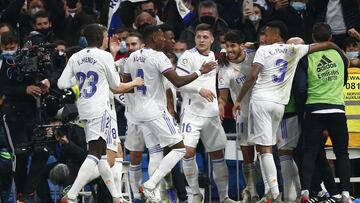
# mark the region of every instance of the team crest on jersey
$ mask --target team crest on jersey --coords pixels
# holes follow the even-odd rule
[[[184,65],[186,65],[188,63],[188,59],[182,59],[181,63]]]
[[[224,83],[224,78],[220,77],[222,78],[219,78],[218,82],[219,80],[219,85],[224,85],[225,81]]]

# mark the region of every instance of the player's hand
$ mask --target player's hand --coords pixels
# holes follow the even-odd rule
[[[30,85],[26,87],[26,94],[31,95],[35,97],[37,97],[41,96],[42,91],[40,87],[34,85]]]
[[[109,44],[110,53],[114,54],[113,55],[117,53],[120,49],[120,41],[117,37],[116,35],[113,35],[110,37]]]
[[[235,102],[233,106],[233,110],[232,108],[234,119],[236,119],[236,118],[239,114],[241,107],[240,102]]]
[[[217,67],[217,63],[215,61],[211,61],[206,63],[205,62],[203,63],[200,69],[200,72],[203,74],[205,74],[211,71]]]
[[[200,95],[208,101],[211,102],[215,99],[213,98],[216,98],[215,94],[209,90],[204,88],[201,88],[199,92]]]
[[[289,4],[289,0],[276,0],[275,3],[275,10],[277,10],[287,7]]]
[[[48,93],[50,88],[50,81],[47,79],[45,79],[40,82],[40,86],[42,93]]]
[[[224,112],[225,114],[224,106],[223,105],[219,105],[219,117],[222,122],[224,119]]]
[[[143,86],[144,84],[144,80],[140,77],[136,77],[133,81],[135,87]]]
[[[58,141],[61,145],[68,144],[69,142],[69,141],[66,135],[63,135],[65,136],[60,137],[57,139]]]

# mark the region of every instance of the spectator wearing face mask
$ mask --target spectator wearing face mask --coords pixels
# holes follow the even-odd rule
[[[182,54],[188,49],[186,42],[181,40],[179,40],[175,42],[173,52],[177,57],[178,60]]]
[[[128,57],[129,54],[126,47],[126,39],[131,31],[130,29],[126,28],[121,28],[117,30],[116,30],[114,35],[110,38],[110,44],[109,48],[111,53],[116,61],[122,58],[124,58]]]
[[[249,42],[253,42],[257,41],[258,32],[260,28],[264,26],[265,20],[265,9],[258,4],[253,3],[253,9],[245,8],[243,11],[243,17],[242,24],[240,24],[239,29],[243,30],[245,37],[245,41]]]
[[[311,35],[314,22],[314,10],[307,0],[281,0],[274,3],[274,9],[273,13],[276,20],[280,20],[284,22],[288,28],[289,37],[299,37],[304,39],[305,43],[311,43],[312,39]]]
[[[25,10],[23,8],[26,0],[12,0],[8,5],[8,7],[4,9],[0,18],[0,23],[4,22],[10,24],[15,30],[19,37],[20,41],[20,45],[24,44],[30,31],[33,31],[35,27],[33,23],[33,18],[37,12],[42,11],[49,11],[49,18],[48,16],[49,22],[53,23],[52,29],[54,30],[54,33],[58,33],[63,28],[60,26],[60,22],[63,21],[65,15],[64,10],[58,8],[62,8],[62,5],[60,1],[48,0],[32,0],[28,1],[26,5]]]
[[[46,11],[42,11],[42,10],[36,13],[33,18],[34,29],[42,35],[46,43],[47,42],[51,43],[54,42],[57,38],[58,37],[54,34],[52,26],[52,21],[51,23],[50,18]]]
[[[195,28],[198,24],[203,23],[205,23],[211,25],[213,30],[214,30],[213,35],[214,33],[214,42],[211,47],[211,50],[215,52],[215,53],[219,53],[221,49],[220,43],[219,40],[219,34],[223,31],[228,29],[228,25],[223,19],[219,18],[217,7],[216,3],[214,1],[210,0],[204,0],[206,1],[201,1],[198,8],[198,19],[184,30],[181,34],[180,36],[180,40],[184,41],[187,43],[187,47],[192,49],[195,45]]]
[[[360,44],[359,40],[356,39],[352,37],[350,37],[345,40],[344,47],[343,49],[345,50],[347,58],[350,60],[350,67],[360,67],[360,48]]]

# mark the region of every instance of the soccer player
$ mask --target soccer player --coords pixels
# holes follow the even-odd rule
[[[172,149],[162,160],[158,167],[148,181],[143,184],[143,193],[150,202],[160,202],[154,193],[154,189],[167,173],[169,173],[178,161],[182,159],[185,154],[185,148],[182,140],[182,136],[173,120],[173,118],[169,113],[166,108],[164,80],[164,76],[177,87],[180,87],[191,82],[200,76],[209,72],[216,67],[216,63],[210,63],[204,64],[202,68],[186,76],[179,76],[173,68],[168,58],[160,51],[164,48],[165,42],[165,38],[163,32],[156,26],[149,26],[144,29],[143,35],[145,44],[145,48],[136,51],[131,54],[125,63],[124,82],[131,81],[131,79],[139,76],[144,78],[145,85],[136,88],[134,95],[134,108],[130,110],[133,112],[135,122],[138,123],[142,132],[149,130],[151,133],[151,139],[157,139],[160,143],[160,147],[168,146]]]
[[[242,46],[245,43],[243,34],[239,31],[232,30],[225,33],[224,37],[226,44],[226,54],[229,61],[229,65],[220,68],[218,78],[219,100],[219,113],[221,120],[223,120],[224,114],[224,107],[227,101],[229,92],[233,101],[235,101],[245,80],[245,79],[249,72],[255,54],[255,50],[243,49]],[[243,198],[242,202],[246,203],[251,202],[256,202],[259,197],[256,191],[256,170],[254,159],[254,145],[248,142],[248,109],[251,92],[248,92],[242,102],[241,114],[236,116],[236,122],[237,142],[241,149],[243,157],[243,171],[247,186],[243,191]]]
[[[228,203],[235,202],[228,197],[228,169],[224,157],[224,150],[227,140],[224,130],[221,126],[221,122],[219,116],[219,109],[216,94],[216,69],[201,77],[197,80],[179,89],[183,96],[183,106],[182,131],[184,135],[184,143],[186,147],[186,154],[183,160],[183,170],[188,183],[194,195],[193,202],[198,203],[202,202],[203,198],[200,192],[198,181],[198,169],[195,158],[196,148],[200,137],[205,147],[205,150],[209,153],[213,166],[213,172],[214,180],[217,186],[220,202]],[[196,27],[195,34],[195,47],[189,50],[185,51],[183,55],[179,59],[177,71],[179,74],[186,75],[199,70],[205,63],[215,63],[215,58],[214,53],[209,49],[214,40],[211,26],[207,24],[200,24]]]
[[[284,106],[289,102],[290,91],[296,67],[298,62],[304,55],[320,50],[331,48],[337,48],[337,46],[331,42],[317,43],[309,45],[304,45],[284,44],[287,37],[287,27],[280,21],[271,21],[266,25],[265,32],[267,45],[260,47],[257,51],[250,71],[245,81],[233,108],[234,116],[240,110],[241,102],[253,85],[249,108],[249,142],[253,142],[256,146],[257,151],[261,154],[260,159],[261,166],[265,173],[267,181],[269,185],[272,198],[273,201],[277,202],[281,201],[281,196],[279,192],[276,169],[272,153],[272,146],[276,144],[276,132],[284,113]]]
[[[297,145],[300,135],[301,130],[296,108],[294,94],[291,94],[288,104],[284,107],[284,114],[279,127],[277,131],[277,142],[278,154],[280,162],[281,168],[281,172],[283,180],[284,188],[284,202],[295,202],[300,195],[301,188],[299,174],[297,165],[294,160],[293,156],[293,152]],[[294,37],[287,40],[286,44],[305,44],[302,38]]]
[[[105,47],[108,42],[107,31],[104,27],[98,24],[89,24],[84,30],[84,35],[88,43],[88,47],[74,54],[69,60],[67,65],[58,81],[58,87],[61,89],[70,88],[76,84],[79,86],[80,94],[77,104],[80,118],[84,124],[86,139],[89,145],[89,154],[82,165],[75,181],[71,188],[61,202],[77,202],[77,197],[78,193],[82,188],[93,176],[92,172],[97,166],[101,176],[108,188],[113,198],[113,202],[120,202],[120,196],[115,186],[112,172],[107,161],[106,152],[107,147],[117,152],[117,129],[113,128],[116,119],[111,112],[114,107],[110,105],[110,89],[115,92],[124,92],[129,90],[136,86],[142,85],[143,81],[139,78],[127,84],[120,84],[120,79],[118,74],[115,70],[114,62],[110,53],[109,53],[98,48]]]

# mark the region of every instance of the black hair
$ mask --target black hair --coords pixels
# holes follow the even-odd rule
[[[18,44],[18,40],[16,36],[13,32],[9,31],[7,32],[2,33],[1,38],[1,45],[5,45],[5,46],[13,43]]]
[[[158,32],[162,32],[162,31],[159,26],[151,25],[149,25],[145,27],[142,33],[144,38],[145,42],[147,42],[151,39],[154,34]]]
[[[241,44],[245,42],[245,37],[241,31],[239,30],[230,30],[225,34],[224,38],[227,43],[228,40],[228,42]]]
[[[355,38],[351,37],[350,37],[346,38],[346,40],[344,41],[343,48],[345,51],[346,47],[347,47],[351,45],[354,46],[358,46],[360,41]]]
[[[94,23],[95,24],[90,24],[85,27],[84,30],[83,34],[87,41],[88,45],[88,47],[101,47],[103,41],[104,33],[105,32],[107,31],[105,27],[102,25]]]
[[[133,30],[131,28],[123,27],[118,29],[113,33],[117,34],[118,33],[129,32],[129,33]]]
[[[201,23],[197,25],[195,29],[195,33],[199,31],[208,31],[213,34],[213,30],[211,25],[205,23]]]
[[[172,25],[165,23],[161,25],[160,26],[161,30],[164,32],[169,31],[173,31],[174,33],[174,27]]]
[[[288,31],[287,26],[283,23],[285,22],[274,20],[276,21],[271,21],[266,24],[267,27],[269,27],[277,29],[279,32],[280,37],[285,41],[288,39]]]
[[[144,40],[143,35],[138,32],[133,32],[129,33],[130,34],[126,37],[128,38],[129,37],[137,37],[142,43]]]
[[[217,4],[212,0],[203,0],[205,1],[201,1],[199,5],[198,9],[203,8],[214,8],[216,11],[217,13]]]
[[[321,42],[328,41],[330,39],[331,35],[331,28],[328,24],[324,23],[317,23],[313,26],[312,33],[315,41],[316,40],[317,42]]]
[[[65,41],[61,40],[57,40],[52,43],[56,46],[61,45],[65,45],[63,46],[68,47],[68,45]]]
[[[35,14],[33,17],[33,21],[34,25],[36,23],[36,19],[39,18],[48,18],[48,19],[50,23],[50,18],[49,14],[45,11],[43,10],[41,10],[36,13]]]

